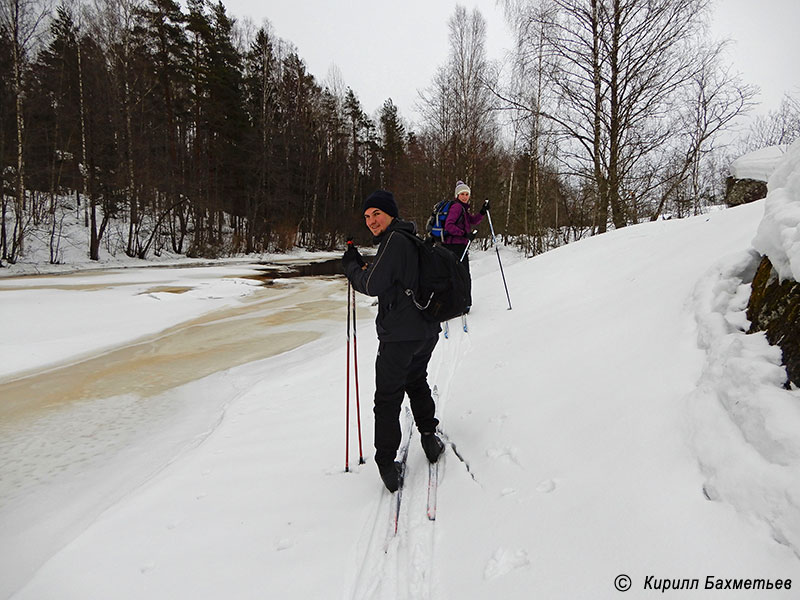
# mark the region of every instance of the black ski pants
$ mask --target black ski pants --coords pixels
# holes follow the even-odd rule
[[[465,268],[467,273],[469,283],[468,294],[468,306],[472,306],[471,287],[471,277],[469,263],[469,253],[464,254],[468,244],[453,244],[443,243],[442,245],[453,253],[457,259],[461,261]]]
[[[439,422],[435,417],[435,405],[427,379],[427,367],[433,351],[438,341],[437,336],[425,340],[402,342],[380,342],[376,362],[376,390],[374,400],[375,432],[374,441],[376,451],[375,460],[378,465],[385,465],[394,462],[401,440],[400,412],[404,395],[408,394],[415,423],[420,432],[434,432]]]

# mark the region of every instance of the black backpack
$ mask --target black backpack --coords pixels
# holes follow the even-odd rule
[[[466,268],[451,251],[430,239],[424,241],[414,234],[404,231],[403,233],[414,242],[417,247],[419,256],[419,281],[417,290],[406,289],[405,293],[412,298],[413,302],[427,320],[435,322],[443,322],[465,313],[468,307],[470,282]]]

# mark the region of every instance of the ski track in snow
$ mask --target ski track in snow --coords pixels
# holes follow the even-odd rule
[[[364,523],[356,551],[356,567],[351,584],[343,596],[349,600],[434,600],[441,597],[436,576],[436,543],[439,532],[436,521],[430,521],[426,514],[428,477],[427,461],[419,443],[419,437],[413,425],[397,534],[393,533],[393,515],[395,496],[382,488]],[[428,381],[433,391],[437,406],[437,415],[442,423],[442,427],[446,429],[448,390],[455,377],[460,356],[469,351],[470,346],[468,334],[459,327],[452,328],[449,338],[441,336],[430,365]],[[439,472],[439,486],[445,480],[449,449],[453,447],[447,436],[443,435],[447,448],[440,459]]]

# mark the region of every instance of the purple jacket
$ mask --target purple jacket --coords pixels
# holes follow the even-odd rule
[[[483,220],[484,215],[479,214],[470,214],[468,210],[468,205],[456,199],[450,207],[444,226],[444,230],[445,234],[443,242],[449,244],[461,244],[465,245],[469,243],[468,233]]]

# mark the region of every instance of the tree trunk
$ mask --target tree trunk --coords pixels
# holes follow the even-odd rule
[[[594,96],[593,101],[593,132],[592,149],[594,188],[597,206],[597,219],[595,224],[597,228],[597,233],[603,233],[607,230],[608,212],[608,198],[606,180],[603,170],[602,143],[602,106],[600,42],[600,30],[598,6],[598,0],[591,0],[592,65],[592,75]]]
[[[123,113],[125,121],[126,143],[126,153],[125,165],[127,178],[126,183],[126,199],[129,205],[130,216],[128,240],[126,254],[131,257],[137,256],[139,249],[138,233],[140,225],[140,218],[135,190],[133,151],[133,139],[131,96],[130,92],[127,55],[123,64]]]
[[[621,202],[620,185],[621,179],[619,175],[621,142],[620,103],[620,71],[619,60],[621,27],[620,22],[620,5],[619,0],[613,0],[613,20],[611,36],[611,47],[609,55],[610,68],[609,89],[610,94],[609,139],[608,194],[608,202],[611,209],[614,228],[623,228],[627,224],[626,217]]]
[[[21,8],[19,0],[14,0],[13,19],[12,25],[13,31],[12,37],[14,82],[13,86],[15,99],[17,146],[16,159],[17,165],[15,203],[15,222],[14,235],[12,241],[12,249],[8,260],[13,263],[22,252],[24,244],[24,213],[26,208],[25,201],[25,187],[23,141],[24,143],[24,121],[22,87],[22,42],[20,38],[21,18]]]

